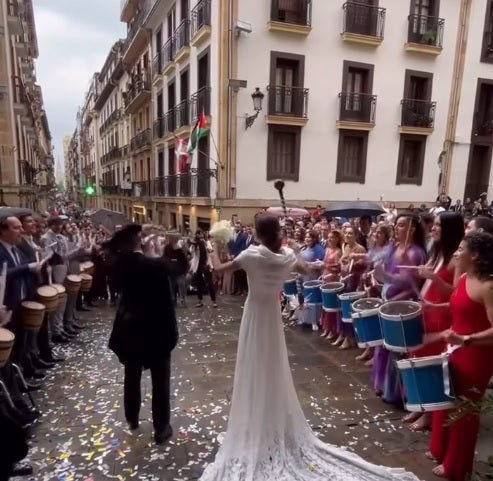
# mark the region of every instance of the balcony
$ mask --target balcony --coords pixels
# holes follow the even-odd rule
[[[182,62],[189,58],[190,54],[190,48],[189,44],[190,40],[190,22],[187,20],[183,20],[176,30],[174,34],[174,61],[178,63]]]
[[[129,152],[129,147],[130,146],[126,145],[122,147],[116,147],[112,148],[109,152],[103,155],[100,159],[101,165],[103,166],[107,165],[113,161],[119,160],[123,159],[127,157]]]
[[[161,73],[163,75],[169,75],[173,72],[175,68],[174,55],[174,44],[175,40],[174,37],[170,37],[162,48],[161,51],[163,57]]]
[[[268,30],[272,31],[292,34],[307,35],[311,30],[311,9],[312,7],[311,0],[271,0],[271,11],[270,20],[267,25]]]
[[[190,132],[190,103],[188,99],[185,99],[175,106],[175,135],[179,137],[181,135]]]
[[[23,115],[27,115],[28,111],[29,98],[24,85],[20,77],[14,76],[12,79],[13,87],[13,91],[14,111],[18,114]]]
[[[152,132],[150,128],[138,133],[132,138],[130,142],[130,150],[133,154],[142,149],[150,148],[152,139]]]
[[[439,55],[443,49],[444,19],[422,15],[409,15],[408,20],[408,41],[405,45],[405,51],[422,53],[432,55]]]
[[[165,119],[164,117],[160,117],[154,121],[153,124],[153,136],[155,140],[164,138],[165,132]]]
[[[202,198],[210,198],[215,183],[212,179],[216,178],[218,172],[214,169],[191,169],[190,172],[175,174],[154,179],[149,194],[155,197]]]
[[[140,74],[140,78],[135,79],[133,84],[130,84],[129,88],[126,93],[124,97],[124,103],[126,112],[133,114],[135,113],[146,104],[151,101],[151,90],[149,82],[146,79],[147,75]]]
[[[139,4],[139,0],[121,0],[121,15],[120,20],[123,22],[130,22]]]
[[[308,99],[309,89],[301,87],[297,87],[274,85],[267,86],[268,102],[268,107],[267,124],[302,126],[306,125],[307,121]]]
[[[197,47],[204,43],[211,35],[211,0],[200,0],[198,4],[191,10],[191,36],[190,45]]]
[[[190,119],[192,123],[196,121],[202,112],[207,116],[211,116],[211,87],[206,87],[201,88],[195,93],[191,95],[190,100]]]
[[[7,14],[8,22],[8,30],[10,35],[19,35],[23,34],[23,29],[22,20],[23,12],[19,4],[19,0],[8,0],[8,10]]]
[[[158,54],[154,57],[152,64],[152,74],[153,82],[157,81],[160,77],[163,69],[164,58],[162,50],[160,50]]]
[[[342,92],[339,95],[340,102],[339,119],[336,124],[337,128],[351,130],[363,130],[368,131],[372,130],[375,125],[376,107],[377,96],[366,93]]]
[[[148,33],[147,28],[144,27],[144,21],[149,11],[150,2],[147,0],[140,11],[129,26],[127,33],[127,37],[124,44],[123,51],[124,52],[122,60],[125,65],[133,65],[137,59],[139,55],[149,43]]]
[[[29,45],[24,35],[20,35],[16,36],[15,39],[14,46],[16,55],[19,57],[25,58],[29,56]]]
[[[123,195],[122,192],[123,192],[120,186],[118,185],[101,185],[101,191],[102,195],[108,196],[115,195]]]
[[[115,109],[110,115],[103,123],[99,130],[100,134],[102,134],[117,121],[122,118],[123,113],[122,109]]]
[[[401,102],[402,111],[401,112],[401,124],[399,128],[400,133],[420,135],[429,135],[434,131],[434,126],[436,107],[436,102],[427,101],[412,99],[403,99]]]
[[[381,44],[384,37],[384,32],[386,9],[370,5],[350,1],[343,4],[343,30],[341,36],[342,40],[348,42],[373,46],[377,46]]]

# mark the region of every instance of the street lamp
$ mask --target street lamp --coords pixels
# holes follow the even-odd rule
[[[262,104],[264,96],[264,95],[257,86],[254,92],[251,96],[253,101],[254,109],[256,113],[253,115],[247,117],[246,120],[246,129],[250,128],[253,124],[256,118],[258,117],[259,113],[262,109]]]

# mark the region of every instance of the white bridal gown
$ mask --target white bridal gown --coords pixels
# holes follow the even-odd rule
[[[207,466],[200,481],[383,481],[420,481],[414,475],[403,470],[374,465],[353,454],[335,446],[323,443],[314,435],[305,418],[295,390],[289,365],[279,304],[279,293],[283,282],[294,269],[296,262],[296,257],[292,250],[286,248],[277,254],[262,246],[251,246],[237,257],[237,262],[248,274],[249,294],[245,305],[241,323],[232,402],[227,430],[214,462]]]

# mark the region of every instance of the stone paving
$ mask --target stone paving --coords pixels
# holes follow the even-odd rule
[[[84,481],[117,480],[181,481],[198,479],[206,463],[212,461],[218,445],[218,435],[225,430],[231,394],[241,312],[241,298],[225,297],[218,310],[207,307],[203,309],[185,308],[179,309],[181,341],[173,356],[172,398],[174,437],[170,443],[160,446],[153,445],[150,415],[150,378],[143,376],[143,407],[141,413],[141,426],[137,432],[129,432],[124,419],[122,404],[123,372],[115,357],[106,347],[114,311],[106,307],[81,315],[87,327],[76,340],[62,349],[68,360],[50,372],[44,390],[36,397],[43,416],[33,430],[29,457],[35,467],[34,480]],[[422,455],[427,448],[428,434],[410,432],[400,421],[402,414],[377,399],[369,387],[369,368],[354,360],[357,350],[339,351],[310,330],[290,325],[285,330],[293,375],[300,400],[310,423],[321,439],[354,451],[369,461],[390,466],[402,466],[415,473],[424,481],[435,479],[431,472],[433,464]],[[478,463],[479,479],[489,479],[489,467],[483,463]],[[485,431],[479,447],[491,447],[491,431]],[[488,457],[486,449],[481,457]]]

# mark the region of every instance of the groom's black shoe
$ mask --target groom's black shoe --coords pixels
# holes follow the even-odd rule
[[[172,427],[168,424],[164,429],[155,432],[154,437],[156,444],[162,444],[168,440],[172,437],[173,433]]]

